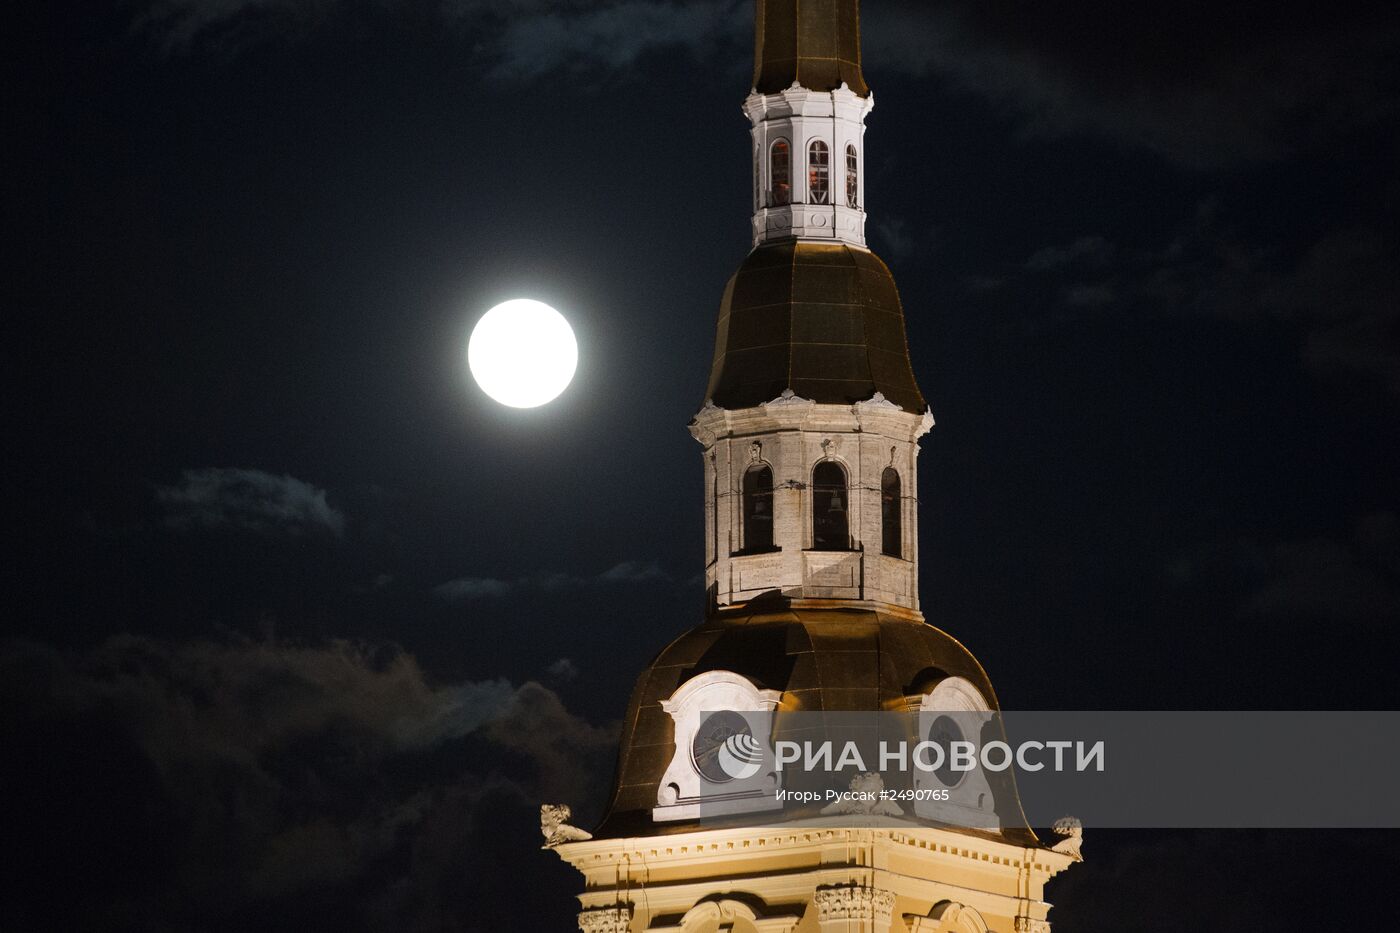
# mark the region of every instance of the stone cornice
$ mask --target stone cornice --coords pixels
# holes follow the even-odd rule
[[[602,839],[564,844],[553,849],[577,868],[600,863],[627,862],[686,861],[711,858],[731,858],[738,853],[759,857],[767,851],[780,852],[833,845],[852,846],[869,850],[879,845],[894,845],[924,850],[931,855],[1055,874],[1074,863],[1072,859],[1051,850],[958,833],[951,830],[931,827],[889,828],[846,828],[792,824],[788,827],[775,827],[703,830],[661,836]]]
[[[850,405],[824,404],[801,398],[787,391],[782,395],[757,407],[729,410],[708,403],[696,414],[689,426],[690,434],[707,448],[720,438],[786,431],[802,431],[840,433],[870,433],[902,441],[916,441],[934,425],[931,412],[913,413],[904,411],[877,392],[873,398]]]

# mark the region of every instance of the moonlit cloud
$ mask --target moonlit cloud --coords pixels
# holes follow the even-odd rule
[[[166,523],[173,528],[235,528],[264,533],[304,534],[315,529],[340,535],[345,527],[345,516],[328,503],[326,491],[306,482],[287,475],[278,476],[260,470],[228,468],[207,468],[183,471],[180,483],[156,489],[156,499],[165,512]]]
[[[599,585],[632,584],[672,580],[672,576],[655,561],[623,561],[593,576],[584,576],[559,572],[539,573],[510,580],[469,576],[447,581],[433,588],[433,593],[444,602],[459,603],[485,599],[501,598],[517,592],[530,591],[550,591]]]
[[[464,577],[445,582],[434,588],[434,593],[445,602],[461,602],[485,598],[493,598],[505,596],[512,590],[513,586],[510,582],[492,578]]]

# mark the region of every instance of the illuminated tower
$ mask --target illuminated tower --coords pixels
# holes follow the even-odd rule
[[[746,789],[710,766],[705,724],[715,711],[995,711],[993,687],[976,659],[955,639],[924,621],[918,600],[917,443],[934,423],[911,368],[902,308],[890,270],[865,246],[865,120],[874,103],[861,71],[858,0],[757,0],[754,87],[743,106],[752,126],[753,248],[724,290],[706,399],[689,428],[704,452],[707,613],[703,622],[668,646],[639,678],[624,722],[617,776],[608,814],[589,840],[551,815],[550,843],[586,877],[579,924],[584,931],[1018,931],[1047,931],[1043,885],[1073,857],[1042,844],[1026,825],[1013,790],[955,788],[952,805],[986,816],[985,829],[955,829],[912,813],[874,820],[838,815],[796,821],[776,819],[772,795]],[[703,819],[717,807],[732,818],[722,829]]]

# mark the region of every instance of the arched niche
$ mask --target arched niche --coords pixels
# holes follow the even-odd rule
[[[780,786],[780,774],[773,760],[770,736],[773,714],[781,695],[779,691],[762,689],[741,674],[726,670],[713,670],[693,676],[659,705],[673,719],[674,747],[672,758],[659,783],[653,817],[657,821],[695,819],[782,808],[774,792]],[[750,756],[736,765],[728,739],[737,735],[747,736],[739,751]]]

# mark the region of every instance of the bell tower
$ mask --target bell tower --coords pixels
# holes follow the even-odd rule
[[[860,68],[858,1],[809,2],[758,2],[755,20],[755,61],[752,91],[743,106],[752,126],[754,177],[753,245],[794,237],[865,246],[864,175],[864,119],[875,103]]]
[[[754,85],[743,106],[751,124],[754,164],[753,249],[730,281],[722,299],[707,399],[690,429],[704,449],[706,491],[706,579],[713,608],[722,609],[772,592],[797,601],[836,599],[918,614],[917,441],[934,423],[912,373],[899,294],[888,268],[865,244],[865,124],[874,99],[861,71],[857,0],[759,0],[756,6]]]
[[[659,654],[637,681],[623,724],[616,778],[607,814],[592,833],[567,825],[567,807],[546,806],[541,816],[547,845],[584,875],[579,926],[584,932],[787,933],[1049,933],[1044,883],[1078,858],[1077,850],[1043,844],[1025,822],[1013,782],[940,784],[947,805],[803,809],[781,802],[782,774],[766,772],[763,741],[807,713],[991,717],[999,708],[991,682],[973,655],[958,640],[923,620],[918,596],[918,445],[934,421],[913,375],[898,289],[887,266],[865,245],[865,122],[874,102],[861,70],[858,0],[756,0],[754,87],[744,102],[753,151],[752,248],[723,291],[705,401],[688,428],[703,450],[706,616]],[[878,772],[851,776],[850,790],[881,788]]]

